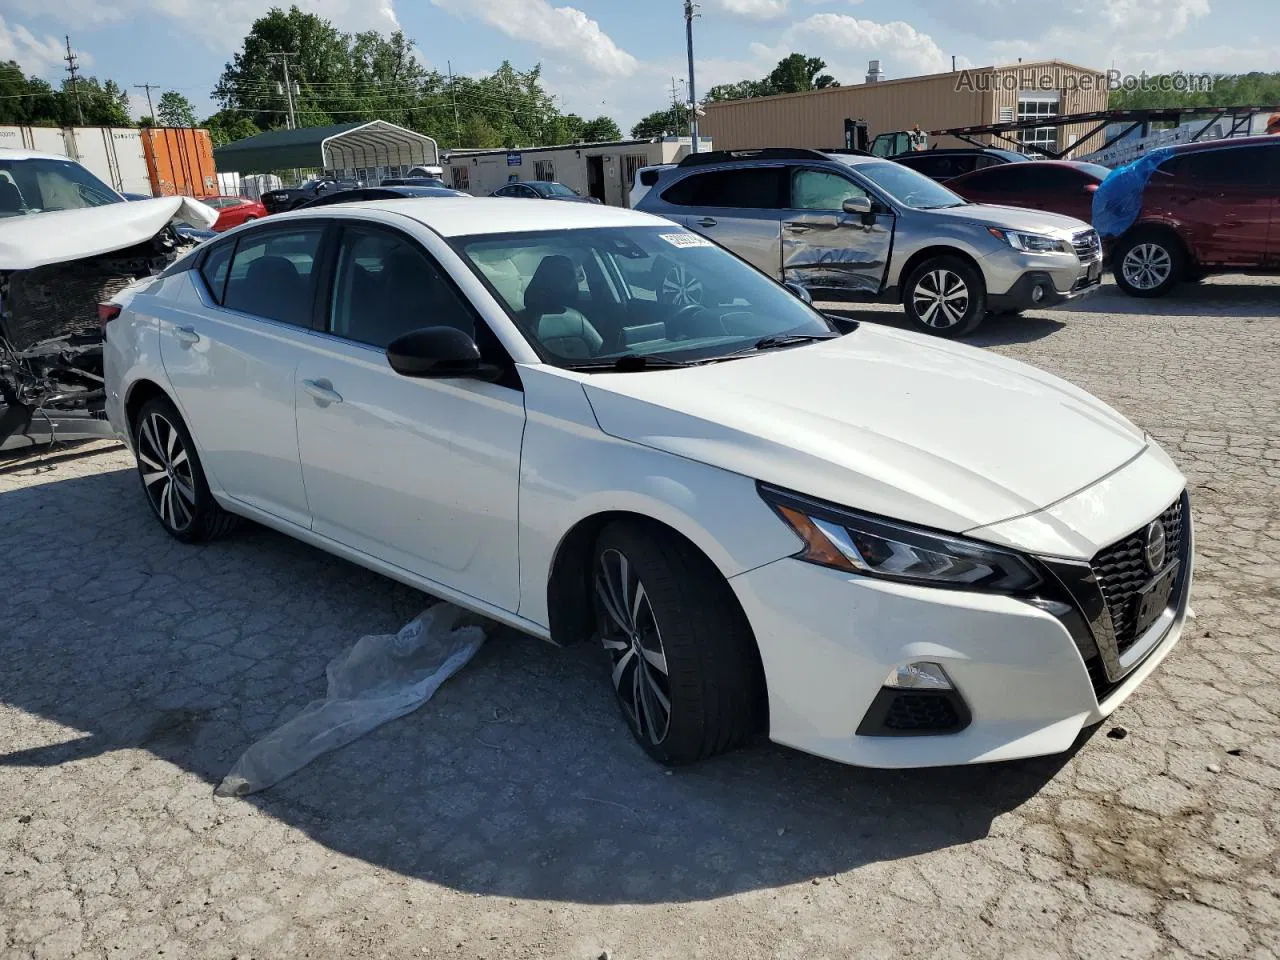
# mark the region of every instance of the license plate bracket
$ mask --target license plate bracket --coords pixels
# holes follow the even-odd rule
[[[1098,282],[1101,278],[1102,268],[1101,261],[1089,265],[1087,277],[1089,285]]]
[[[1175,562],[1141,589],[1133,601],[1137,608],[1135,623],[1135,636],[1139,637],[1155,622],[1168,606],[1180,564]]]

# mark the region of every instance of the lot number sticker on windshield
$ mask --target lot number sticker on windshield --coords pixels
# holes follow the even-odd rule
[[[711,247],[715,245],[709,240],[695,233],[671,233],[659,235],[661,239],[678,248]]]

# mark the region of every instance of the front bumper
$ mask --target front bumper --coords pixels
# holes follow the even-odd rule
[[[1090,294],[1101,286],[1103,270],[1101,259],[1088,263],[1080,264],[1081,270],[1053,273],[1043,270],[1032,270],[1022,274],[1003,294],[988,294],[988,307],[994,311],[1016,311],[1052,307]]]
[[[1074,582],[1075,596],[1063,586],[1065,564],[1049,561],[1051,588],[1039,604],[1004,596],[928,588],[848,575],[788,557],[729,580],[755,631],[768,684],[771,740],[835,760],[863,766],[898,768],[979,763],[1058,753],[1069,748],[1084,727],[1100,722],[1121,704],[1170,652],[1183,633],[1190,591],[1192,546],[1189,514],[1183,542],[1185,573],[1168,609],[1148,632],[1124,652],[1122,665],[1099,651],[1107,644],[1096,609],[1086,609],[1089,589]],[[920,660],[942,665],[970,713],[960,732],[925,736],[872,736],[860,734],[891,670]]]

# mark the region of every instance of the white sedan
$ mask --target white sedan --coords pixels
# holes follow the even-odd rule
[[[660,218],[604,207],[439,199],[350,204],[273,217],[229,232],[104,307],[108,417],[137,457],[142,489],[162,527],[184,543],[209,540],[250,519],[544,639],[602,643],[621,710],[638,742],[661,763],[704,759],[765,732],[775,741],[842,761],[886,768],[968,763],[1061,752],[1126,698],[1175,646],[1187,615],[1193,547],[1185,479],[1152,439],[1098,399],[1037,369],[972,348],[827,316],[712,242]],[[702,291],[696,304],[679,300],[658,282],[676,268]]]

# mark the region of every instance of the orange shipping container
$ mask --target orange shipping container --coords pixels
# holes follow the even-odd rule
[[[141,130],[146,159],[154,196],[169,196],[182,195],[196,197],[217,195],[219,190],[210,134],[205,129],[156,127]]]

